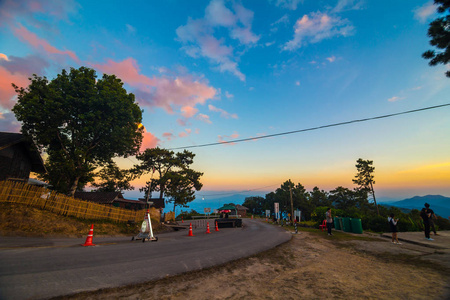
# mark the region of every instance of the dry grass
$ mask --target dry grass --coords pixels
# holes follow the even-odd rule
[[[94,223],[96,235],[127,235],[139,232],[139,224],[130,225],[123,222],[102,221],[98,220],[94,221],[61,216],[47,211],[19,204],[0,203],[0,234],[4,236],[47,237],[81,237],[85,236],[89,229],[90,225]],[[157,233],[160,225],[152,222],[152,225]]]

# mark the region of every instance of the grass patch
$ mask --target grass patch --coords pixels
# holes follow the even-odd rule
[[[125,222],[115,222],[108,220],[89,220],[59,215],[48,211],[20,204],[8,203],[0,203],[0,233],[5,236],[44,237],[81,237],[86,236],[92,223],[94,226],[94,231],[96,235],[127,235],[139,233],[139,224],[128,224]],[[162,229],[160,225],[152,222],[155,233]]]

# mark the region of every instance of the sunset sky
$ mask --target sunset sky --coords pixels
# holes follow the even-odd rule
[[[65,68],[85,66],[95,69],[98,74],[114,74],[122,79],[128,92],[133,93],[144,112],[143,121],[146,130],[142,149],[156,146],[171,149],[270,135],[385,115],[450,103],[450,79],[444,75],[449,66],[430,67],[420,54],[430,49],[427,25],[438,16],[431,1],[307,0],[227,1],[223,0],[99,1],[2,0],[0,4],[0,131],[19,132],[20,126],[11,110],[17,99],[11,83],[25,87],[32,73],[52,79]],[[357,158],[374,160],[377,196],[400,199],[417,195],[438,194],[450,197],[450,106],[440,108],[376,120],[237,143],[191,148],[196,155],[193,169],[203,172],[203,189],[199,194],[205,197],[248,190],[273,191],[288,179],[302,183],[309,191],[315,186],[328,191],[340,186],[352,188]],[[138,189],[150,176],[146,176],[134,182],[135,191],[126,193],[127,198],[138,198]],[[138,161],[133,157],[118,160],[120,167],[129,168]]]

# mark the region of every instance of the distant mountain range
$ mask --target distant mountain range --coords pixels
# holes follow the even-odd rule
[[[380,205],[387,206],[394,206],[402,209],[402,211],[407,212],[413,209],[421,210],[424,206],[425,203],[429,203],[432,210],[438,215],[447,219],[450,215],[450,197],[447,197],[439,195],[428,195],[426,196],[417,196],[399,201],[387,201],[387,198],[383,198],[379,203]],[[181,210],[186,211],[193,209],[198,212],[203,213],[203,209],[207,207],[212,209],[211,211],[229,203],[240,204],[242,205],[248,195],[240,194],[235,194],[229,196],[213,198],[205,195],[203,199],[200,195],[193,202],[189,203],[189,208],[177,208],[177,215]],[[264,197],[266,193],[262,193],[260,196]]]
[[[425,203],[430,204],[430,208],[434,211],[436,215],[446,218],[450,216],[450,197],[447,197],[439,195],[429,195],[425,196],[417,196],[399,201],[391,202],[382,202],[378,204],[388,206],[394,206],[399,208],[412,209],[416,209],[420,210],[423,208]]]

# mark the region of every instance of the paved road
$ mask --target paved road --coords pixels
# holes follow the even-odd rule
[[[130,237],[116,238],[96,238],[94,229],[94,239],[95,247],[80,247],[86,239],[74,239],[0,238],[0,299],[39,299],[125,285],[158,279],[166,276],[179,274],[187,271],[203,269],[267,250],[287,241],[291,238],[291,234],[278,227],[254,220],[245,219],[243,228],[220,229],[218,233],[212,228],[212,234],[205,234],[204,228],[194,229],[194,237],[188,237],[186,230],[158,235],[159,242],[130,241]]]

